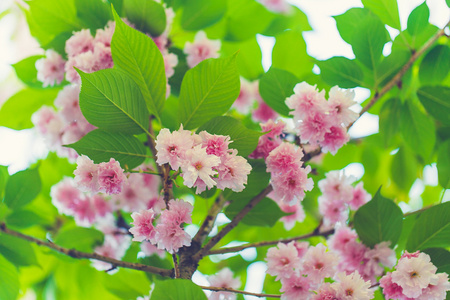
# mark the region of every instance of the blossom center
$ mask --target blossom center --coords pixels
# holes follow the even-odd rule
[[[202,162],[198,162],[194,164],[194,166],[198,171],[202,169],[203,167],[201,163]]]

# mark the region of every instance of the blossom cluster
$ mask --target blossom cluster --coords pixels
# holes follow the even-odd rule
[[[326,178],[319,181],[318,184],[322,194],[318,199],[319,203],[319,210],[323,217],[324,227],[333,227],[338,222],[345,222],[348,218],[348,208],[356,210],[371,199],[371,195],[367,193],[363,187],[362,181],[353,187],[354,178],[346,175],[339,171],[331,171],[326,174]]]
[[[160,165],[168,163],[173,170],[177,170],[181,168],[184,184],[189,187],[196,187],[196,193],[200,193],[215,186],[220,189],[228,188],[236,192],[240,192],[244,189],[247,182],[247,177],[251,170],[251,167],[245,159],[237,154],[237,150],[227,148],[231,142],[229,136],[213,135],[203,131],[198,134],[194,134],[190,131],[186,130],[181,126],[179,130],[171,132],[165,128],[161,130],[156,139],[157,160],[155,161]]]
[[[437,269],[430,260],[430,256],[424,253],[419,252],[409,253],[406,251],[400,258],[394,271],[388,273],[380,279],[380,285],[383,289],[383,293],[387,299],[410,300],[410,299],[427,300],[442,300],[446,299],[446,292],[450,290],[450,284],[447,273],[436,273]]]
[[[183,223],[190,224],[192,220],[191,216],[193,207],[190,203],[177,199],[168,201],[168,208],[163,210],[155,221],[158,214],[152,209],[144,210],[132,213],[133,222],[131,224],[134,226],[129,230],[133,237],[133,241],[148,241],[153,244],[157,245],[158,249],[164,249],[173,254],[178,251],[178,249],[184,246],[190,246],[191,242],[191,238],[189,234],[184,231],[182,227]]]
[[[370,282],[363,279],[357,271],[347,274],[337,271],[338,255],[330,251],[326,251],[326,247],[322,244],[309,247],[308,242],[299,242],[293,241],[288,244],[278,243],[277,247],[273,247],[268,250],[266,258],[268,268],[266,272],[272,276],[276,276],[276,280],[280,280],[282,286],[280,290],[282,293],[281,299],[287,300],[300,299],[312,299],[316,300],[335,299],[356,299],[361,300],[372,299],[374,293],[370,289]],[[331,278],[336,281],[332,283],[325,282],[325,278]]]
[[[359,115],[348,108],[357,103],[353,100],[354,96],[354,92],[350,90],[342,90],[336,86],[331,88],[328,101],[326,100],[324,91],[319,92],[315,87],[303,82],[298,84],[294,88],[294,94],[286,99],[286,105],[294,111],[289,112],[294,118],[296,134],[300,137],[302,143],[309,143],[314,146],[319,144],[324,152],[330,152],[334,155],[339,148],[349,141],[349,137],[346,127],[356,120]]]
[[[234,279],[233,272],[228,268],[224,268],[215,275],[208,276],[208,280],[211,286],[218,287],[237,289],[241,286],[241,282],[239,277]],[[210,300],[219,300],[223,299],[230,300],[235,300],[237,297],[235,293],[228,292],[224,292],[214,292],[207,298]]]

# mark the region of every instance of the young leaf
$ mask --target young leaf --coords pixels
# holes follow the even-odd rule
[[[11,263],[0,254],[0,282],[3,284],[0,284],[0,299],[17,299],[19,292],[19,288],[20,286],[19,281],[19,277],[18,272],[16,266]]]
[[[130,169],[138,166],[145,160],[146,154],[146,150],[141,141],[133,136],[121,133],[114,133],[101,130],[95,130],[90,132],[77,142],[66,146],[75,149],[80,155],[82,154],[86,155],[96,163],[105,162],[109,161],[111,158],[115,158],[123,168],[126,166]]]
[[[200,300],[207,300],[206,296],[202,289],[195,284],[191,280],[183,279],[173,279],[169,280],[161,281],[156,281],[155,287],[153,291],[150,299],[153,300],[167,299],[174,300],[193,300],[191,299]]]
[[[34,250],[28,242],[22,239],[12,236],[5,234],[0,234],[0,254],[17,266],[25,266],[38,265],[37,259]]]
[[[194,31],[203,29],[216,23],[223,17],[226,11],[227,1],[225,0],[217,0],[213,1],[207,0],[192,0],[186,1],[183,5],[183,10],[181,18],[181,25],[183,29],[190,31]]]
[[[448,140],[440,146],[438,152],[437,162],[438,176],[439,182],[442,187],[446,189],[450,188],[450,140]]]
[[[358,209],[354,217],[354,226],[360,239],[366,246],[371,247],[383,241],[391,241],[390,247],[394,247],[399,239],[402,229],[403,214],[401,210],[393,201],[382,196],[380,192],[381,188],[380,187],[373,199]]]
[[[180,120],[185,129],[192,129],[196,128],[212,118],[223,114],[228,110],[239,95],[240,87],[239,75],[236,64],[236,54],[234,56],[222,59],[207,59],[187,72],[182,83],[179,100],[179,110]]]
[[[399,13],[398,9],[397,0],[362,0],[364,7],[369,8],[373,12],[380,18],[382,22],[396,29],[401,30],[401,26],[399,17]]]
[[[368,17],[374,17],[372,13],[367,8],[363,8],[355,7],[357,8],[352,8],[348,10],[343,14],[334,17],[338,31],[343,40],[348,43],[351,44],[353,37],[354,33]]]
[[[441,122],[447,125],[450,125],[450,87],[444,86],[426,86],[420,88],[417,92],[418,97],[420,101],[423,105],[429,114]]]
[[[197,131],[198,132],[205,130],[211,134],[225,135],[229,135],[232,142],[229,147],[238,150],[238,155],[245,157],[252,153],[256,147],[258,143],[258,139],[262,134],[253,130],[247,128],[239,121],[231,117],[225,116],[221,116],[212,119],[206,123],[201,126]]]
[[[76,227],[61,231],[56,237],[54,241],[57,244],[63,247],[71,249],[75,249],[79,251],[88,252],[92,252],[94,247],[103,244],[104,234],[96,229],[88,228]]]
[[[139,89],[135,82],[127,75],[123,72],[116,69],[105,69],[90,74],[78,71],[81,77],[82,85],[80,95],[80,108],[87,120],[92,124],[100,128],[105,130],[130,134],[138,134],[147,131],[149,124],[149,119],[148,112],[145,107],[145,102]]]
[[[234,53],[239,52],[236,61],[237,65],[240,75],[250,80],[255,80],[259,78],[264,72],[262,65],[262,55],[260,47],[257,41],[255,36],[255,38],[249,39],[243,42],[223,42],[222,45],[221,51],[227,56],[233,55]]]
[[[290,97],[294,93],[293,89],[299,81],[297,77],[291,73],[287,71],[275,68],[270,68],[269,71],[262,76],[259,83],[259,91],[261,96],[266,103],[273,109],[277,112],[285,116],[289,116],[289,109],[285,102],[286,98]]]
[[[92,30],[96,29],[105,27],[108,21],[112,19],[112,16],[110,6],[102,0],[75,0],[76,9],[78,18],[82,21],[84,25]]]
[[[289,214],[283,212],[279,207],[272,199],[268,198],[263,198],[242,220],[243,223],[251,226],[268,227],[273,227],[278,220],[282,217]],[[246,206],[247,202],[245,201],[234,201],[226,208],[225,213],[229,219],[233,218]]]
[[[397,153],[393,156],[391,167],[391,177],[395,184],[407,194],[417,177],[417,172],[418,166],[415,155],[409,148],[405,147],[401,147]]]
[[[347,58],[337,56],[339,57],[333,57],[327,60],[323,61],[318,61],[317,64],[321,71],[320,75],[325,82],[332,86],[337,85],[342,88],[352,88],[363,85],[363,79],[364,75],[363,72],[356,62]]]
[[[166,15],[163,6],[159,3],[155,1],[147,0],[123,0],[123,7],[126,15],[129,21],[137,27],[135,28],[142,32],[149,33],[153,36],[158,36],[162,34],[166,26]],[[117,23],[117,16],[115,16],[116,21]]]
[[[446,202],[432,207],[426,210],[419,215],[406,244],[406,249],[411,252],[428,248],[439,247],[446,248],[450,246],[450,202]]]
[[[164,104],[166,89],[166,83],[164,63],[161,53],[151,38],[125,24],[113,10],[116,26],[111,45],[112,56],[115,66],[125,70],[138,85],[149,112],[158,118]],[[158,5],[161,5],[149,0],[148,3],[152,2]]]
[[[437,45],[429,51],[423,59],[420,65],[419,74],[419,78],[422,84],[434,84],[439,83],[446,78],[450,68],[450,48],[446,45]]]
[[[402,104],[400,98],[391,98],[386,101],[383,105],[380,111],[379,116],[379,121],[380,135],[382,136],[385,146],[389,146],[392,142],[395,135],[399,132],[400,122],[400,116],[402,108]]]
[[[21,207],[27,204],[33,200],[39,193],[41,189],[41,181],[37,167],[33,169],[29,169],[15,173],[8,179],[5,190],[5,196],[3,201],[8,207],[12,209],[16,209]]]
[[[407,21],[407,29],[411,36],[414,36],[421,32],[426,26],[428,23],[428,21],[430,13],[429,9],[425,1],[421,4],[422,5],[417,6],[410,14]]]

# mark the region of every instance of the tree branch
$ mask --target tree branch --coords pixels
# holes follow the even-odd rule
[[[257,195],[237,214],[230,223],[227,224],[217,235],[210,239],[208,243],[194,255],[193,259],[199,261],[229,232],[244,218],[246,214],[273,190],[273,187],[269,184],[264,190]]]
[[[260,247],[272,245],[276,245],[281,242],[282,243],[288,243],[292,241],[300,240],[305,239],[316,236],[321,236],[326,237],[334,233],[334,229],[329,230],[324,232],[319,232],[318,228],[312,232],[308,234],[287,239],[282,239],[274,241],[265,241],[245,244],[240,246],[223,248],[209,251],[206,255],[210,255],[230,253],[237,252],[249,248]]]
[[[160,275],[166,277],[173,277],[173,270],[164,269],[146,265],[142,264],[122,261],[111,258],[94,253],[89,253],[78,251],[74,249],[68,249],[55,244],[51,242],[46,242],[10,229],[6,225],[5,223],[0,223],[0,232],[20,238],[29,241],[38,245],[46,247],[76,259],[93,259],[109,263],[113,265],[113,267],[121,267],[125,268],[138,270]]]
[[[212,291],[217,292],[229,292],[241,294],[245,295],[249,295],[259,297],[276,298],[280,298],[281,296],[282,295],[267,294],[255,293],[237,290],[229,288],[220,287],[216,287],[198,286],[203,289]]]

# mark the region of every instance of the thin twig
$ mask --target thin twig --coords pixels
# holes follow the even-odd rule
[[[138,270],[156,274],[166,277],[173,277],[173,270],[159,268],[142,264],[122,261],[111,258],[94,253],[89,253],[83,252],[73,249],[68,249],[55,244],[51,242],[44,241],[21,233],[7,228],[6,223],[0,223],[0,231],[6,234],[10,235],[29,241],[38,245],[47,247],[61,253],[76,259],[93,259],[109,263],[114,267],[121,267],[125,268]]]
[[[272,241],[264,241],[246,244],[239,246],[223,248],[209,251],[206,255],[210,255],[230,253],[237,252],[249,248],[253,248],[273,245],[277,245],[279,243],[288,243],[292,241],[301,240],[316,236],[321,236],[326,237],[334,233],[334,229],[333,229],[323,232],[314,231],[308,234],[303,235],[287,239],[283,239]]]
[[[245,295],[249,295],[259,297],[275,298],[279,298],[282,296],[280,295],[269,294],[255,293],[237,290],[229,288],[220,287],[216,287],[198,286],[201,288],[206,290],[210,290],[216,292],[229,292],[241,294]]]
[[[174,254],[172,254],[174,264],[174,268],[175,278],[180,278],[180,273],[178,264],[177,260],[177,256],[174,252]]]
[[[217,235],[210,239],[208,243],[198,252],[194,255],[193,260],[200,261],[213,247],[241,221],[247,214],[255,206],[273,190],[272,185],[268,185],[264,190],[257,195],[233,218],[231,222],[226,225]]]
[[[418,210],[405,213],[404,213],[403,217],[405,217],[418,213],[422,212],[432,207],[433,207],[433,205],[429,205],[429,206],[424,207]]]

